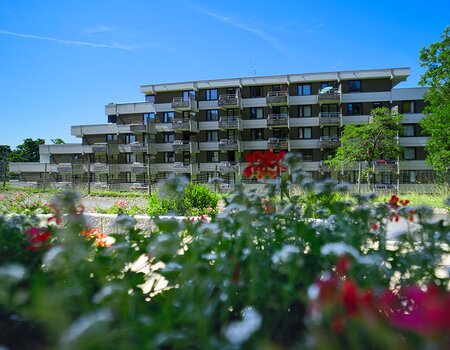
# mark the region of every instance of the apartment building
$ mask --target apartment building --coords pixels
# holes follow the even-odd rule
[[[388,187],[398,183],[405,187],[434,182],[434,172],[425,162],[426,154],[424,148],[427,138],[423,135],[418,123],[423,116],[425,88],[397,88],[399,84],[407,79],[410,73],[410,68],[380,69],[280,75],[144,85],[140,87],[144,102],[130,103],[110,103],[104,108],[108,123],[92,125],[76,125],[71,127],[71,134],[81,139],[81,144],[41,145],[39,163],[10,163],[10,171],[17,174],[13,184],[34,186],[44,182],[54,186],[67,186],[75,184],[88,184],[102,188],[137,189],[146,188],[148,183],[163,179],[172,173],[184,175],[196,182],[220,177],[226,185],[240,181],[246,152],[269,149],[296,153],[301,160],[302,167],[314,180],[329,177],[355,184],[358,170],[350,167],[342,172],[335,173],[322,164],[340,145],[339,138],[345,125],[370,122],[371,109],[378,107],[396,107],[403,116],[405,133],[398,139],[404,151],[400,161],[381,160],[372,165],[376,172],[376,185]]]

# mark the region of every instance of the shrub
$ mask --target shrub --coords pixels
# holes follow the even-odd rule
[[[185,188],[183,194],[183,203],[184,211],[186,215],[196,215],[194,216],[205,214],[215,214],[217,209],[217,205],[219,200],[219,196],[215,193],[210,190],[205,184],[197,184],[190,182]]]

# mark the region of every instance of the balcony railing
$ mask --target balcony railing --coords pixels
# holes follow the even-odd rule
[[[326,88],[320,89],[318,92],[318,103],[321,104],[336,104],[341,103],[342,97],[341,90],[337,88],[328,87]]]
[[[131,165],[131,169],[132,173],[146,173],[147,171],[147,165],[142,163],[136,162]]]
[[[235,162],[225,161],[223,161],[219,163],[218,167],[218,171],[222,173],[234,173],[239,172],[239,164]]]
[[[373,167],[374,171],[393,171],[397,170],[398,164],[396,160],[385,160],[381,159],[374,162],[373,163]]]
[[[229,139],[221,139],[219,142],[219,150],[224,152],[227,151],[241,151],[241,145],[239,140]]]
[[[279,150],[282,149],[289,149],[289,139],[285,138],[269,138],[268,141],[268,147],[271,149]]]
[[[236,94],[223,94],[219,95],[218,103],[218,107],[221,108],[225,109],[230,108],[238,108],[240,109],[242,107],[241,102],[241,97],[239,92],[234,93]]]
[[[142,144],[143,143],[137,142],[135,143],[131,143],[130,146],[130,151],[136,153],[142,153],[147,152],[147,146]]]
[[[108,164],[100,163],[94,163],[90,165],[91,171],[91,172],[98,173],[108,173],[109,168]]]
[[[225,117],[220,117],[219,122],[219,128],[223,130],[232,129],[242,130],[242,122],[240,116],[223,116]]]
[[[171,105],[172,109],[174,109],[181,112],[184,111],[196,111],[197,109],[197,100],[196,102],[194,95],[193,97],[192,95],[187,98],[181,97],[177,97],[173,98]]]
[[[269,114],[267,120],[267,126],[270,127],[289,127],[289,115],[287,114]]]
[[[72,164],[70,163],[60,163],[58,164],[57,165],[57,171],[60,173],[72,173]]]
[[[173,171],[177,173],[190,173],[192,168],[191,164],[189,163],[178,162],[174,162],[173,165]]]
[[[339,126],[341,125],[342,115],[340,112],[321,112],[320,114],[319,112],[318,125],[321,126],[326,126],[324,125],[331,126]]]
[[[288,91],[272,91],[268,93],[266,97],[266,103],[270,106],[277,106],[288,105],[289,103],[289,95]]]
[[[172,148],[173,152],[191,151],[191,142],[188,140],[175,140],[172,144]]]
[[[130,130],[132,133],[139,134],[146,133],[147,131],[147,125],[142,123],[140,124],[131,124],[130,126]]]
[[[335,138],[331,138],[327,136],[321,136],[318,142],[318,147],[323,149],[324,148],[336,148],[340,146],[341,145],[341,141],[339,139]]]
[[[197,122],[193,120],[177,118],[172,121],[172,127],[174,131],[184,131],[197,132],[198,130]]]
[[[97,153],[107,153],[108,151],[108,143],[104,142],[106,143],[96,143],[93,145],[92,146],[92,152]]]

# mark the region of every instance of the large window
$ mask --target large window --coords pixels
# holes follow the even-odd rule
[[[208,131],[207,132],[207,142],[218,142],[219,136],[219,132],[216,130],[210,130]]]
[[[164,163],[173,163],[175,160],[174,152],[164,152]]]
[[[299,84],[298,87],[298,95],[301,96],[311,95],[311,85],[309,84]]]
[[[416,158],[416,152],[415,148],[404,148],[403,154],[403,158],[406,160],[415,160]]]
[[[333,140],[338,140],[339,138],[339,131],[337,126],[327,126],[322,128],[322,137],[326,139]]]
[[[188,91],[183,91],[182,96],[184,101],[188,101],[191,97],[194,98],[195,98],[195,91],[193,90],[186,90]]]
[[[347,105],[348,109],[348,115],[361,115],[363,114],[362,105],[361,103],[350,103]]]
[[[218,90],[216,89],[209,89],[205,91],[205,97],[207,101],[217,100],[218,98]]]
[[[310,127],[300,127],[299,129],[299,133],[298,138],[301,139],[312,139],[312,128]]]
[[[166,123],[172,123],[172,122],[174,118],[174,112],[164,112],[163,115],[163,121],[161,122]]]
[[[163,142],[166,143],[173,143],[175,140],[175,134],[173,133],[163,133]]]
[[[348,81],[348,86],[349,92],[360,92],[361,90],[361,81],[359,80],[352,80]]]
[[[403,101],[402,104],[402,113],[408,114],[411,113],[415,113],[415,105],[414,101]]]
[[[414,124],[405,124],[404,126],[403,124],[404,132],[404,136],[407,137],[414,137],[415,135],[415,129]]]
[[[259,141],[264,140],[264,129],[251,129],[251,141]]]
[[[155,103],[155,95],[146,95],[145,97],[145,101],[149,103]]]
[[[312,106],[310,105],[302,105],[298,107],[299,115],[299,117],[312,117]]]
[[[125,163],[130,164],[134,163],[135,161],[136,163],[136,155],[133,153],[125,153]]]
[[[113,143],[118,141],[118,135],[116,134],[107,134],[106,137],[106,141],[109,142]]]
[[[136,135],[132,134],[126,134],[125,137],[125,144],[135,143],[137,139],[136,140]]]
[[[254,108],[250,108],[250,118],[253,119],[264,119],[264,109],[259,107],[252,107]]]
[[[335,113],[339,111],[339,108],[337,104],[325,104],[321,106],[321,112],[324,113]]]
[[[207,110],[206,113],[206,120],[209,121],[218,121],[219,119],[219,110],[215,109],[213,110]]]
[[[207,162],[219,162],[219,152],[217,151],[207,151]]]
[[[250,97],[253,98],[259,97],[263,97],[263,87],[261,86],[251,86],[250,89]]]

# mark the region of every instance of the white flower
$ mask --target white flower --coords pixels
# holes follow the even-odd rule
[[[230,323],[225,329],[224,334],[228,341],[233,344],[236,345],[242,344],[244,342],[255,332],[260,328],[262,322],[262,318],[260,314],[255,310],[251,307],[246,307],[242,312],[243,317],[241,321],[235,321]]]

